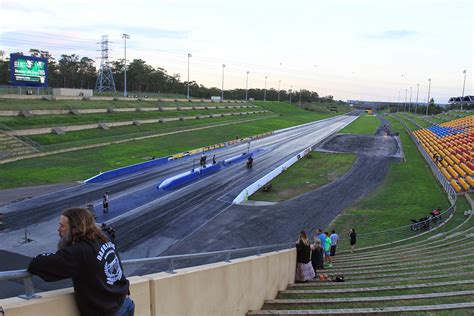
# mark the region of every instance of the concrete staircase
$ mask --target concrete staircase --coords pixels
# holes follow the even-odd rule
[[[414,242],[408,241],[399,245],[377,249],[358,250],[353,253],[341,253],[333,259],[333,266],[316,272],[333,276],[343,275],[346,282],[331,282],[315,280],[291,285],[284,291],[280,291],[275,299],[266,301],[261,310],[251,311],[246,315],[355,315],[378,314],[429,315],[474,315],[474,220],[471,216],[465,217],[460,212],[456,215],[462,218],[462,222],[452,226],[444,231]]]
[[[16,156],[19,156],[28,154],[38,152],[38,150],[32,146],[13,136],[4,131],[0,130],[0,160]]]

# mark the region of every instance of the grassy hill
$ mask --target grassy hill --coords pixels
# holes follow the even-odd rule
[[[265,116],[256,121],[241,122],[239,121],[227,122],[236,124],[221,126],[210,126],[210,128],[194,131],[186,131],[191,125],[184,125],[174,126],[176,122],[161,124],[170,129],[177,128],[184,132],[169,135],[102,147],[52,155],[44,157],[27,159],[0,165],[0,188],[11,188],[32,185],[77,181],[85,179],[100,172],[144,161],[153,156],[157,157],[170,155],[179,152],[201,147],[207,145],[235,139],[236,135],[240,137],[245,137],[322,119],[340,114],[343,110],[347,112],[350,108],[341,108],[341,112],[319,112],[307,111],[290,104],[281,102],[253,102],[256,106],[273,112],[272,116]],[[91,139],[98,142],[127,127],[118,127],[107,130],[93,130],[94,135],[90,135]],[[66,136],[76,139],[75,141],[84,139],[90,131],[79,131],[77,132],[70,132],[64,135],[47,135],[50,140],[55,137]],[[205,120],[194,120],[193,123],[206,124]],[[103,101],[81,101],[92,105],[96,102]],[[161,126],[157,124],[147,124],[139,127],[148,126]],[[132,131],[126,131],[122,137]],[[214,120],[208,123],[213,124]]]

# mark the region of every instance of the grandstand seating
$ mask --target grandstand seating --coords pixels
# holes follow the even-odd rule
[[[471,214],[466,217],[460,209],[455,221],[449,224],[450,227],[431,232],[415,241],[405,241],[392,246],[377,248],[356,250],[354,254],[340,253],[333,260],[333,267],[318,271],[318,273],[332,276],[343,275],[346,282],[342,283],[314,280],[309,282],[290,285],[285,291],[280,291],[275,300],[267,300],[260,311],[251,311],[246,315],[339,315],[386,314],[412,312],[418,315],[448,314],[463,315],[474,315],[474,255],[472,251],[474,244],[474,221]]]
[[[454,120],[427,128],[418,130],[414,132],[414,136],[418,139],[425,150],[428,154],[437,164],[441,172],[444,176],[451,184],[457,192],[470,191],[474,189],[474,115],[470,115],[465,117]],[[437,155],[442,157],[441,161],[437,162]]]
[[[11,157],[24,155],[34,153],[37,151],[32,147],[23,142],[19,139],[3,131],[0,131],[0,160],[5,159]]]

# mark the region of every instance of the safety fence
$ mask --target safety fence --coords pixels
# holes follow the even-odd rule
[[[253,247],[234,249],[219,251],[197,253],[169,256],[152,257],[148,258],[124,260],[122,262],[127,275],[133,275],[133,271],[139,270],[139,266],[163,263],[167,265],[167,269],[160,270],[159,268],[153,269],[153,272],[166,272],[172,274],[176,273],[175,272],[177,262],[188,261],[186,266],[196,266],[196,259],[211,259],[210,262],[221,262],[219,261],[230,262],[234,259],[256,255],[257,256],[270,252],[276,252],[294,247],[295,243],[285,243],[281,244],[277,244]],[[0,281],[6,281],[19,279],[23,279],[24,289],[24,293],[19,297],[26,299],[31,299],[36,297],[32,276],[25,268],[21,270],[7,271],[0,272]],[[210,263],[209,260],[200,264]],[[212,258],[217,258],[217,260],[212,260]]]

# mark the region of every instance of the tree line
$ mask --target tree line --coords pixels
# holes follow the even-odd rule
[[[49,86],[54,87],[94,89],[98,74],[98,70],[94,65],[94,60],[88,57],[84,57],[74,54],[68,55],[63,53],[57,61],[48,51],[33,48],[28,51],[31,56],[47,58],[49,70]],[[181,80],[180,74],[170,74],[164,69],[160,67],[155,68],[141,59],[135,59],[127,65],[127,91],[140,94],[149,93],[163,93],[182,94],[186,95],[188,83]],[[267,89],[266,94],[264,89],[248,89],[248,97],[257,100],[264,100],[275,101],[279,99],[287,101],[291,98],[293,102],[309,102],[313,101],[332,102],[333,96],[320,97],[317,92],[304,89],[296,91],[286,90]],[[194,81],[190,81],[190,96],[194,98],[208,98],[221,95],[221,90],[216,87],[207,87]],[[124,88],[124,65],[123,60],[110,62],[110,67],[114,77],[116,89],[122,92]],[[9,85],[9,59],[0,50],[0,85]],[[224,99],[245,99],[246,93],[245,89],[231,89],[224,92]],[[20,52],[15,54],[24,55]]]

